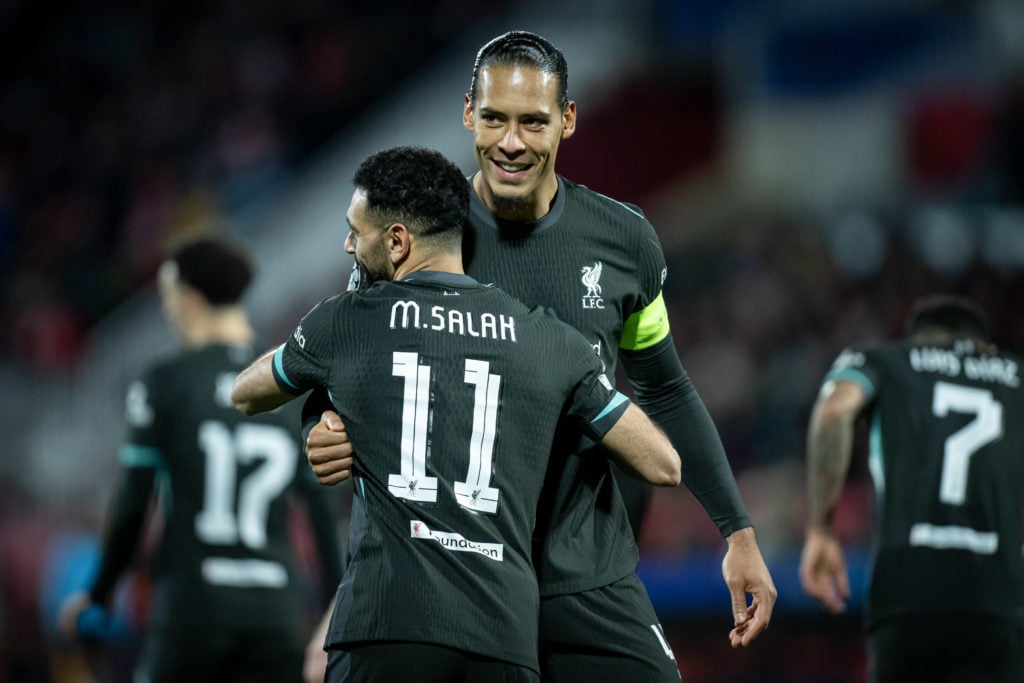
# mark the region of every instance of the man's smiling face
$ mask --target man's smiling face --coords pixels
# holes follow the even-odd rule
[[[555,163],[558,147],[562,139],[571,135],[575,127],[575,104],[570,102],[564,111],[559,106],[559,84],[557,75],[526,66],[491,66],[480,69],[475,102],[467,98],[464,111],[464,126],[474,134],[475,155],[481,171],[474,186],[481,198],[497,216],[511,220],[534,220],[546,214],[557,190]]]

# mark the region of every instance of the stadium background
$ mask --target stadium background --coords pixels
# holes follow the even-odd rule
[[[992,313],[1000,345],[1019,352],[1024,344],[1024,318],[1019,315],[1024,257],[1024,6],[1015,1],[835,0],[678,0],[457,3],[451,0],[388,2],[301,0],[48,3],[13,0],[0,7],[0,305],[0,431],[0,683],[82,680],[69,650],[52,632],[56,596],[86,570],[94,548],[114,479],[123,389],[147,360],[173,347],[150,281],[167,240],[227,226],[254,247],[261,278],[248,300],[257,329],[269,345],[323,294],[343,288],[351,262],[341,249],[353,166],[367,153],[399,143],[439,148],[469,173],[475,166],[460,116],[475,51],[484,40],[513,27],[538,31],[565,50],[579,132],[560,149],[559,172],[598,191],[642,205],[660,234],[669,263],[666,297],[680,354],[718,425],[780,592],[772,628],[745,652],[728,650],[729,609],[719,570],[722,541],[686,490],[657,491],[643,538],[641,569],[689,683],[844,683],[863,679],[864,655],[858,620],[870,516],[870,488],[862,458],[856,462],[838,526],[850,549],[855,593],[848,616],[828,619],[802,595],[795,571],[802,535],[804,429],[818,381],[836,353],[848,343],[896,335],[910,300],[932,290],[974,295]],[[115,659],[131,660],[131,632],[119,639]],[[130,594],[121,595],[122,613],[131,622]]]

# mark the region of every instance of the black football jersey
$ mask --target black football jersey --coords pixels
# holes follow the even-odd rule
[[[481,282],[494,283],[530,306],[541,305],[553,309],[559,318],[581,332],[601,359],[608,377],[614,377],[618,348],[637,349],[666,337],[669,325],[660,294],[667,266],[654,228],[636,207],[618,202],[559,176],[559,189],[549,213],[536,222],[506,222],[496,218],[473,191],[463,252],[467,272]],[[545,487],[537,533],[536,568],[542,596],[569,593],[600,587],[633,572],[639,557],[627,514],[612,473],[612,467],[596,444],[567,435],[560,437],[551,476]],[[635,322],[641,312],[652,312],[638,330]]]
[[[598,440],[625,410],[628,400],[613,389],[586,340],[546,310],[528,308],[499,289],[482,285],[465,275],[416,273],[401,282],[379,282],[363,292],[351,292],[324,300],[305,316],[287,343],[274,355],[274,371],[278,384],[297,393],[318,386],[326,387],[345,424],[355,451],[354,502],[349,543],[350,560],[341,584],[329,637],[331,644],[372,640],[418,641],[445,645],[537,668],[538,589],[531,559],[531,545],[540,494],[556,428],[566,423]]]
[[[944,347],[898,343],[844,351],[825,379],[857,381],[870,399],[865,411],[870,421],[869,466],[876,492],[875,538],[867,608],[867,622],[908,614],[972,612],[1024,621],[1024,570],[1021,527],[1024,496],[1024,399],[1018,358],[1008,353],[992,354],[977,348],[970,339],[960,339]]]
[[[155,591],[151,617],[153,625],[218,627],[223,626],[276,626],[297,622],[305,600],[295,572],[288,526],[288,499],[290,495],[323,496],[305,461],[293,410],[279,410],[249,419],[231,407],[230,395],[235,378],[255,357],[250,348],[212,345],[200,350],[186,351],[156,364],[129,387],[126,404],[129,434],[120,456],[125,467],[155,467],[160,494],[163,529],[154,570]],[[316,519],[313,523],[333,526],[337,521]]]

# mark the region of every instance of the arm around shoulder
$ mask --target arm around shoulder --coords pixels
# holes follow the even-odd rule
[[[604,436],[602,443],[611,453],[614,459],[632,476],[643,479],[656,486],[677,486],[681,480],[681,465],[679,455],[662,430],[650,420],[644,412],[635,405],[631,404],[612,428]]]
[[[295,395],[283,391],[278,384],[273,372],[273,363],[276,349],[267,352],[239,374],[233,386],[231,397],[233,407],[246,415],[253,415],[274,409],[293,399]]]

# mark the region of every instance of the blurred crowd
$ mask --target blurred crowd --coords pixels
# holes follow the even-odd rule
[[[0,336],[0,357],[44,369],[72,367],[93,325],[149,279],[169,239],[209,228],[279,182],[349,122],[432,57],[467,26],[507,3],[466,5],[445,0],[377,2],[195,0],[134,5],[105,1],[86,3],[5,3],[0,15],[0,266],[7,275],[0,286],[0,312],[9,332]]]

